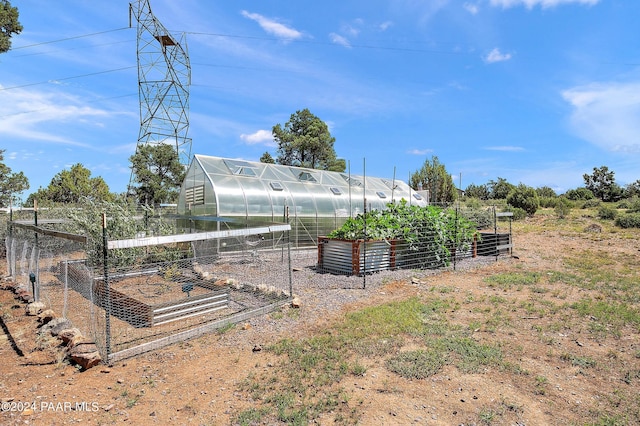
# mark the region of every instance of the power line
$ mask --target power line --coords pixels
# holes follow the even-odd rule
[[[0,91],[4,91],[8,90],[21,88],[50,83],[54,81],[62,81],[98,75],[114,72],[137,68],[137,66],[131,66],[109,70],[101,71],[92,73],[88,73],[80,75],[55,79],[51,79],[46,81],[31,83],[3,88],[0,88]]]
[[[134,94],[116,95],[118,96],[105,97],[84,101],[88,104],[106,101],[109,100],[117,99],[134,96],[138,96],[138,93],[132,93]],[[0,119],[1,118],[33,113],[47,110],[49,108],[41,108],[37,109],[24,111],[21,111],[3,115],[0,115]]]
[[[328,42],[305,40],[267,37],[226,34],[220,33],[190,32],[183,32],[186,34],[233,38],[248,39],[272,41],[310,44],[343,47],[345,47],[336,43]],[[422,53],[432,53],[458,55],[465,55],[468,53],[462,52],[427,49],[406,48],[398,47],[390,47],[370,45],[353,44],[349,44],[348,48],[355,48],[377,50],[397,51],[401,52]]]
[[[64,49],[51,50],[42,52],[32,53],[27,53],[19,55],[12,55],[12,58],[18,58],[30,56],[45,55],[66,51],[86,49],[104,46],[127,43],[135,42],[135,39],[128,40],[118,41],[108,43],[94,44],[94,45],[78,47],[71,47]]]
[[[66,38],[48,41],[22,46],[16,47],[12,47],[11,51],[12,50],[16,50],[29,48],[38,46],[42,45],[55,43],[72,40],[94,36],[114,32],[123,31],[121,30],[131,29],[129,26],[120,28],[98,32],[80,35],[70,37]]]

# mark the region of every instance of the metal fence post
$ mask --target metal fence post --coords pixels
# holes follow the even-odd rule
[[[459,244],[459,240],[460,238],[458,232],[459,226],[459,212],[458,207],[456,207],[455,214],[454,236],[453,258],[453,266],[454,272],[456,269],[456,265],[457,251]]]
[[[106,213],[103,213],[102,218],[103,249],[103,267],[106,303],[105,312],[105,334],[106,332],[105,340],[107,363],[111,352],[111,326],[110,321],[111,303],[110,287],[108,273],[108,258],[107,235],[107,222]]]
[[[366,289],[366,271],[367,273],[366,267],[367,263],[366,260],[367,249],[366,251],[367,243],[367,215],[366,196],[364,199],[363,223],[363,251],[362,249],[363,257],[363,263],[362,267],[363,273],[363,289]],[[357,261],[359,264],[360,260],[358,257]],[[358,256],[359,258],[359,253]]]
[[[64,283],[63,304],[63,318],[67,318],[68,300],[68,260],[64,260]]]
[[[34,302],[39,302],[39,295],[40,291],[39,286],[39,252],[38,233],[36,229],[35,233],[35,248],[34,246],[35,254],[34,271],[31,272],[34,274],[32,281]],[[37,204],[37,200],[34,200],[34,224],[36,228],[38,227]]]
[[[287,233],[287,244],[288,264],[289,286],[289,297],[293,299],[293,292],[292,275],[291,254],[291,249],[290,236],[289,238],[290,231],[286,231]]]
[[[9,235],[7,247],[7,252],[6,257],[7,255],[8,272],[9,276],[15,278],[15,255],[13,255],[13,244],[14,246],[13,237],[13,210],[11,205],[9,213],[8,234]]]

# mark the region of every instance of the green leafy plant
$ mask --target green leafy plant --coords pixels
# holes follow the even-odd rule
[[[397,204],[389,203],[386,210],[374,210],[347,220],[342,227],[331,232],[328,237],[337,239],[350,240],[401,240],[409,252],[428,253],[422,260],[421,267],[438,267],[447,265],[452,252],[456,250],[468,250],[477,235],[476,224],[452,209],[444,209],[433,206],[422,207],[414,205],[408,205],[405,199]]]

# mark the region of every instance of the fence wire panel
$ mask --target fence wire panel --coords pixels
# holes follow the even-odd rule
[[[78,236],[65,233],[65,223],[53,223],[43,220],[39,230],[48,230],[46,234],[25,226],[24,221],[11,226],[7,233],[6,243],[8,270],[16,283],[25,287],[32,295],[34,300],[44,303],[46,309],[51,309],[58,316],[69,320],[74,327],[79,329],[84,336],[94,340],[98,344],[105,341],[104,328],[98,325],[97,313],[91,292],[93,279],[91,270],[86,263],[86,243],[66,238]]]
[[[256,234],[246,230],[248,234],[194,241],[189,243],[171,243],[144,247],[109,249],[106,274],[97,270],[94,290],[97,306],[110,313],[106,327],[109,338],[107,342],[109,361],[154,349],[199,335],[233,323],[241,322],[279,307],[290,300],[292,291],[287,236],[280,232]]]

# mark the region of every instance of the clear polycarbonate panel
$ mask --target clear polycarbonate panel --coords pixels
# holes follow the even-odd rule
[[[216,176],[215,185],[215,191],[217,195],[218,213],[221,216],[241,216],[243,217],[247,215],[247,206],[243,187],[240,185],[239,178],[235,176]]]
[[[248,178],[238,179],[238,181],[243,190],[247,206],[247,212],[248,216],[264,216],[272,219],[274,215],[273,206],[269,193],[274,191],[269,186],[265,187],[266,182],[259,179]]]

